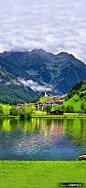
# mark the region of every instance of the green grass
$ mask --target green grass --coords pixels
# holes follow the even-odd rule
[[[86,120],[86,115],[85,114],[75,113],[64,113],[64,115],[51,115],[43,114],[43,112],[39,114],[35,114],[30,117],[37,118],[45,118],[58,119],[63,119],[68,118],[66,119],[73,118],[85,118]]]
[[[72,98],[67,101],[66,101],[63,103],[65,106],[69,105],[73,105],[75,111],[78,111],[82,109],[80,107],[82,102],[86,103],[85,99],[82,100],[78,97],[80,96],[74,95]],[[76,101],[77,100],[79,101]]]
[[[38,115],[36,116],[40,115],[38,116],[42,115],[46,115],[46,112],[42,111],[36,111],[35,110],[34,115]]]
[[[40,102],[45,102],[47,100],[51,100],[47,97],[41,97],[39,101]]]
[[[0,188],[55,188],[59,187],[59,183],[66,183],[64,182],[73,183],[86,183],[86,161],[44,161],[0,161]]]
[[[85,114],[75,113],[64,113],[64,115],[48,115],[45,113],[47,112],[37,111],[37,113],[35,113],[30,117],[35,118],[44,118],[57,119],[63,119],[68,118],[66,119],[73,118],[85,118],[86,120],[86,115]],[[1,116],[0,119],[12,119],[10,118],[20,119],[20,116],[11,116],[7,115],[9,116]],[[27,117],[24,118],[27,119]]]
[[[80,99],[79,95],[75,94],[77,95],[75,95],[67,101],[64,101],[63,105],[66,107],[68,105],[72,106],[73,104],[74,109],[76,112],[81,110],[81,104],[83,101],[86,105],[86,96],[85,96],[81,98]],[[52,109],[53,111],[57,106],[58,108],[58,105],[55,106],[53,106]],[[79,93],[85,93],[86,91],[86,90],[82,92]],[[59,105],[59,107],[60,106],[62,105]]]
[[[69,105],[73,105],[73,106],[76,112],[77,111],[81,110],[81,108],[80,107],[82,102],[86,103],[86,96],[84,96],[81,98],[80,99],[79,95],[75,94],[77,95],[75,95],[67,101],[63,101],[65,102],[63,103],[65,106]],[[81,93],[85,94],[86,90],[81,92],[80,91],[80,95]]]

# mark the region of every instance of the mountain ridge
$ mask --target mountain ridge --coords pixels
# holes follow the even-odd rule
[[[0,53],[0,66],[3,71],[7,72],[8,75],[11,74],[15,77],[15,80],[19,83],[23,84],[26,89],[30,89],[31,85],[31,82],[29,85],[29,83],[32,79],[32,84],[35,84],[39,89],[40,90],[34,90],[35,92],[34,94],[33,89],[37,87],[32,87],[32,89],[33,96],[37,96],[39,91],[42,96],[44,93],[44,88],[48,87],[47,92],[50,94],[60,94],[60,95],[68,93],[68,92],[75,83],[85,79],[86,77],[86,65],[81,61],[75,58],[72,54],[68,54],[67,52],[62,52],[58,54],[49,53],[44,50],[40,49],[33,49],[32,51],[20,52],[13,51]],[[50,90],[48,85],[52,85],[52,89]],[[2,79],[2,77],[0,74],[0,79]],[[20,80],[17,80],[19,76]],[[28,99],[29,97],[29,91],[28,93]],[[9,91],[10,89],[10,84],[9,86]],[[20,81],[23,79],[23,82]],[[1,82],[0,82],[1,85],[3,83]]]

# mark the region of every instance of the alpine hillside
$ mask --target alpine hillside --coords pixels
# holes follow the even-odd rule
[[[44,94],[44,88],[47,88],[47,93],[52,94],[61,94],[59,95],[66,94],[71,89],[74,84],[82,80],[86,79],[86,65],[82,62],[74,57],[72,54],[67,54],[69,53],[62,52],[56,55],[47,52],[41,49],[33,49],[35,50],[24,52],[4,52],[0,54],[0,99],[2,95],[5,101],[5,92],[6,94],[9,89],[9,95],[7,96],[11,96],[13,92],[17,92],[21,91],[19,96],[16,94],[17,99],[25,100],[23,101],[27,102],[31,100],[39,94],[39,92],[41,96],[43,92]],[[28,95],[27,100],[26,98],[25,93]],[[18,90],[21,86],[21,89]],[[13,97],[15,99],[14,94]],[[21,96],[22,93],[23,96]],[[25,90],[26,92],[23,91]]]
[[[73,105],[75,111],[80,112],[81,109],[81,111],[86,113],[86,78],[85,80],[78,82],[72,87],[68,93],[68,95],[66,96],[64,104],[65,106],[70,105],[70,106]]]

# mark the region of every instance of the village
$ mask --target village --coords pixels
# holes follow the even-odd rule
[[[33,104],[36,109],[39,110],[41,107],[43,111],[43,108],[47,105],[55,106],[58,105],[62,105],[65,99],[65,97],[67,94],[61,96],[59,95],[48,96],[45,88],[45,95],[44,93],[45,100],[47,97],[47,100],[43,101],[45,102],[39,101],[36,103],[30,103],[26,104],[27,108],[29,108],[29,105]],[[16,108],[17,107],[19,109],[21,105],[24,105],[22,104],[17,104]]]

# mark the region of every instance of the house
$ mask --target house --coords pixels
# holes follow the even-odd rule
[[[59,110],[54,110],[49,113],[52,115],[63,115],[63,111]]]
[[[25,105],[23,104],[18,104],[16,106],[18,110],[22,105]],[[29,104],[26,104],[26,107],[29,108]]]
[[[36,109],[39,109],[44,106],[45,102],[39,102],[34,105]]]
[[[18,104],[15,106],[19,109],[23,104]]]
[[[60,105],[63,104],[64,100],[65,99],[61,100],[56,100],[56,104]]]

